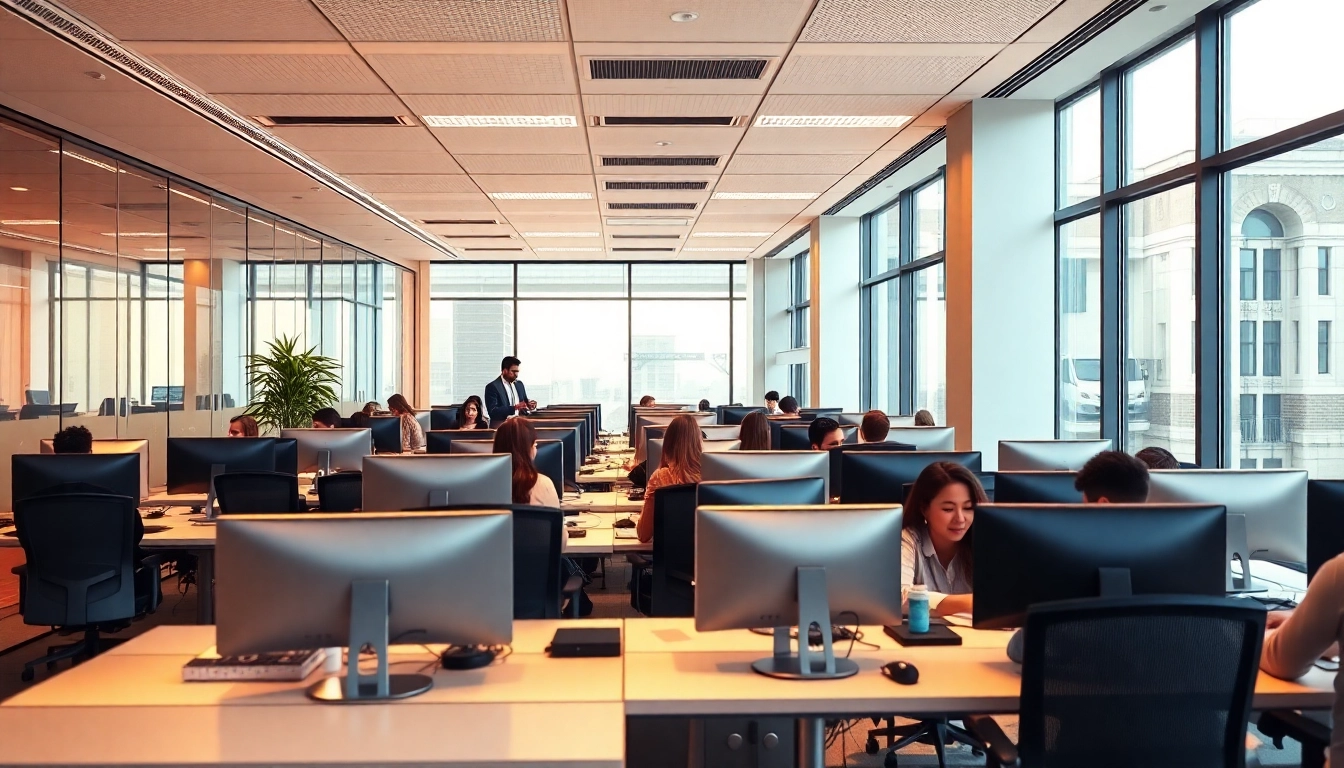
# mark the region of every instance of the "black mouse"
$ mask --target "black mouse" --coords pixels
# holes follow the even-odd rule
[[[613,524],[613,528],[635,528],[637,523],[629,518],[617,519]]]
[[[917,668],[912,664],[902,661],[895,661],[882,666],[883,673],[893,681],[902,685],[913,685],[918,682],[919,672]]]

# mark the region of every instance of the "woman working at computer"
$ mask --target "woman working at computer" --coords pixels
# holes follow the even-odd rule
[[[761,450],[770,450],[771,437],[769,423],[764,413],[758,411],[747,414],[743,419],[739,430],[740,450],[744,451]]]
[[[692,415],[682,415],[674,419],[665,431],[661,464],[649,479],[646,488],[642,511],[636,530],[640,542],[650,542],[654,533],[654,498],[658,487],[700,482],[702,442],[700,425]]]
[[[395,394],[388,398],[388,407],[392,414],[398,416],[400,420],[403,453],[408,453],[425,448],[426,442],[423,430],[418,421],[414,411],[404,397],[399,394]]]
[[[484,415],[484,408],[481,398],[475,394],[466,398],[459,408],[457,419],[451,428],[460,430],[483,429],[488,429],[489,424]]]
[[[506,420],[497,430],[494,438],[493,452],[497,454],[503,453],[512,455],[512,503],[559,508],[559,497],[554,484],[550,478],[540,473],[534,462],[537,451],[535,427],[525,418],[521,416]]]
[[[928,588],[930,607],[945,615],[970,612],[972,608],[973,558],[972,525],[976,506],[988,500],[977,476],[961,465],[949,462],[934,462],[923,470],[907,495],[904,506],[901,561],[903,587],[921,583]]]

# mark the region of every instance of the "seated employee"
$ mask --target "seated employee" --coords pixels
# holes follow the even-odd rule
[[[744,451],[761,450],[771,450],[771,439],[769,423],[763,412],[756,411],[748,414],[744,417],[739,429],[740,450]]]
[[[641,514],[636,529],[639,542],[649,542],[654,534],[654,497],[659,487],[701,482],[702,433],[699,425],[691,415],[680,415],[673,420],[665,432],[661,464],[648,480]]]
[[[699,402],[697,407],[699,412],[707,412],[711,410],[711,405],[709,399],[701,399]]]
[[[934,462],[921,472],[906,498],[904,506],[901,563],[903,588],[922,583],[928,589],[931,608],[942,614],[965,613],[972,611],[973,557],[972,525],[976,506],[987,501],[987,497],[977,477],[962,465],[950,462]]]
[[[858,438],[858,442],[864,444],[886,442],[890,429],[890,420],[883,411],[874,409],[865,413],[861,421]]]
[[[463,402],[459,408],[457,418],[452,424],[450,428],[459,430],[488,429],[490,424],[485,417],[485,410],[480,397],[476,395],[470,395]]]
[[[774,416],[783,415],[779,407],[780,397],[777,391],[771,390],[765,394],[764,398],[765,404],[766,414]]]
[[[1171,452],[1164,448],[1153,446],[1142,449],[1136,453],[1135,457],[1147,465],[1149,469],[1180,469],[1180,463]]]
[[[329,407],[321,409],[314,413],[312,420],[312,428],[319,429],[331,429],[338,428],[341,423],[341,418],[338,411]]]
[[[913,425],[919,427],[929,427],[936,426],[934,418],[931,412],[927,410],[921,409],[914,414]]]
[[[790,396],[786,396],[779,401],[780,415],[787,418],[800,418],[799,409],[799,405],[795,397]]]
[[[235,437],[259,437],[259,431],[258,424],[255,418],[249,415],[240,415],[230,419],[227,436],[232,438]]]
[[[1075,479],[1075,488],[1082,493],[1084,503],[1108,504],[1143,503],[1147,501],[1149,490],[1149,480],[1148,467],[1140,460],[1122,451],[1102,451],[1088,460]]]
[[[54,435],[52,443],[54,454],[92,454],[93,437],[90,431],[82,426],[72,426],[64,429]],[[48,487],[40,492],[44,495],[66,494],[77,493],[110,494],[114,493],[105,487],[76,480]],[[142,518],[137,514],[134,523],[133,535],[138,557],[143,557],[146,553],[138,548],[145,532]]]
[[[822,417],[812,421],[809,425],[808,430],[809,439],[812,451],[827,451],[842,444],[844,439],[844,433],[837,421],[828,417]]]

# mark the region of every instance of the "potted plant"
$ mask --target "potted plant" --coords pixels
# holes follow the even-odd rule
[[[252,402],[244,412],[256,419],[260,428],[265,431],[287,428],[306,428],[311,426],[313,414],[319,409],[335,405],[338,401],[336,387],[340,382],[339,373],[342,366],[336,359],[316,354],[316,347],[303,351],[298,350],[298,338],[283,337],[267,343],[268,351],[263,354],[252,354],[245,357]]]

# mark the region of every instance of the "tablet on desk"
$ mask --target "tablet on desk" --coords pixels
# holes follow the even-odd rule
[[[638,539],[637,529],[633,528],[613,528],[615,539]]]

